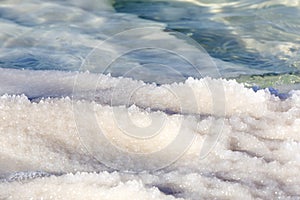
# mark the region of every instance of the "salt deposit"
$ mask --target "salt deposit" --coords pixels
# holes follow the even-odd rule
[[[227,199],[274,198],[295,199],[299,198],[300,184],[299,170],[300,156],[299,134],[300,126],[300,95],[298,91],[291,91],[289,99],[282,101],[264,89],[256,93],[233,81],[206,79],[198,80],[190,79],[181,84],[163,85],[171,91],[182,90],[189,87],[194,91],[195,99],[198,104],[198,111],[191,110],[187,99],[181,101],[175,98],[173,102],[160,96],[162,87],[122,78],[118,79],[100,75],[107,85],[103,84],[96,91],[97,99],[78,98],[73,100],[68,97],[30,100],[25,96],[3,95],[0,100],[1,112],[0,140],[1,150],[1,172],[0,195],[1,199],[38,198],[54,199],[65,198],[89,198],[118,199],[123,196],[129,199],[168,199],[181,198],[185,199],[214,198]],[[114,87],[118,82],[126,82],[128,86],[142,86],[141,91],[134,98],[135,105],[126,105],[122,100],[115,105],[110,105],[104,101],[105,97],[109,98],[113,94],[100,92],[105,87]],[[204,106],[209,104],[209,96],[216,91],[205,88],[203,84],[209,85],[218,84],[224,86],[225,114],[221,116]],[[201,155],[208,135],[212,133],[217,123],[222,118],[222,125],[207,156]],[[165,151],[166,147],[172,146],[177,134],[181,134],[180,138],[187,141],[181,152]],[[93,133],[93,123],[97,124],[104,136],[105,141],[101,141],[97,135],[89,140],[84,140],[84,135]],[[137,127],[145,131],[149,127],[157,131],[152,135],[130,135],[131,127]],[[82,116],[89,116],[92,110],[94,122],[81,118],[75,113],[80,110]],[[103,148],[108,141],[115,149],[111,152]],[[158,129],[154,129],[156,119],[164,120]],[[119,99],[127,99],[126,92],[118,94]],[[79,74],[93,79],[93,74]],[[117,120],[120,115],[131,120]],[[177,100],[184,109],[180,110]],[[154,110],[150,109],[153,105],[157,105]],[[14,172],[25,171],[20,175]],[[149,101],[145,101],[146,96]]]

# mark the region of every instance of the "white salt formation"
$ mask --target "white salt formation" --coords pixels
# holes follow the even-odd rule
[[[158,86],[128,79],[86,73],[82,74],[58,72],[33,72],[12,70],[11,84],[2,79],[2,96],[0,100],[0,158],[1,168],[0,199],[170,199],[300,199],[300,193],[300,134],[300,91],[291,91],[289,99],[282,101],[265,90],[255,92],[234,81],[218,80],[207,78],[199,80],[189,79],[184,83]],[[73,95],[73,100],[68,97],[38,99],[46,92],[51,95],[46,85],[52,86],[62,93],[52,95],[57,97]],[[174,142],[179,134],[181,141],[185,146],[178,148]],[[182,94],[190,90],[194,97],[181,98],[178,94]],[[209,155],[203,157],[203,148],[209,142]],[[213,141],[207,139],[215,130],[219,131]],[[11,94],[25,93],[28,97],[3,94],[4,91]],[[91,133],[98,128],[104,137]],[[2,70],[1,76],[9,75],[10,70]],[[21,87],[21,81],[26,82],[30,78],[31,82]],[[72,91],[75,77],[77,77],[74,94]],[[108,142],[116,149],[107,149]],[[216,101],[211,97],[224,97]],[[214,104],[224,106],[223,110]],[[173,145],[170,151],[164,150]],[[135,172],[126,173],[127,169]],[[30,91],[31,86],[36,89]],[[43,76],[47,76],[46,82]]]
[[[222,80],[217,77],[230,77],[290,73],[298,72],[300,64],[299,23],[300,4],[298,0],[280,1],[263,0],[251,1],[164,0],[142,1],[83,0],[50,1],[44,0],[2,0],[0,6],[0,199],[105,199],[109,200],[160,199],[300,199],[300,91],[291,91],[288,98],[283,101],[271,94],[269,90],[254,91],[235,81]],[[209,56],[199,45],[184,34],[200,40],[213,57]],[[182,31],[181,35],[170,30]],[[134,12],[142,9],[142,15]],[[148,84],[152,82],[165,85]],[[292,78],[287,83],[294,83]],[[190,76],[200,79],[186,78]]]

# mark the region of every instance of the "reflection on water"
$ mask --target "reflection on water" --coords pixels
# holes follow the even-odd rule
[[[299,1],[282,1],[260,0],[251,1],[219,0],[210,1],[205,0],[117,0],[113,2],[106,0],[96,1],[92,0],[86,1],[81,0],[71,1],[41,1],[37,0],[27,1],[1,1],[0,10],[0,67],[7,68],[42,70],[58,70],[71,71],[88,70],[92,72],[110,73],[114,76],[127,76],[147,82],[168,83],[175,81],[179,82],[190,76],[201,78],[191,68],[189,64],[158,49],[152,49],[151,52],[143,50],[128,52],[120,57],[120,53],[124,47],[136,46],[147,47],[157,43],[166,45],[167,50],[171,48],[175,51],[193,46],[187,38],[191,38],[198,42],[213,58],[212,62],[217,65],[220,75],[227,78],[246,77],[253,75],[281,74],[288,73],[298,77],[300,66],[300,8]],[[115,35],[136,28],[144,28],[149,26],[158,28],[157,33],[149,37],[132,34],[101,46],[98,45]],[[87,57],[96,47],[98,50],[97,59],[93,61],[93,67],[89,68],[82,67],[85,63]],[[200,65],[196,70],[203,75],[210,75],[209,69]],[[107,70],[105,64],[112,57],[119,57],[112,63],[113,67]],[[134,73],[126,73],[136,67],[141,67]],[[174,32],[180,32],[188,37],[183,37]]]
[[[290,72],[297,71],[300,67],[300,61],[299,57],[300,53],[300,38],[299,34],[300,30],[300,20],[299,3],[293,1],[283,2],[278,2],[262,0],[251,1],[155,1],[128,1],[118,0],[115,5],[117,11],[121,12],[132,13],[146,19],[166,23],[168,28],[174,30],[184,33],[199,42],[208,52],[211,56],[249,68],[265,70],[276,73]]]

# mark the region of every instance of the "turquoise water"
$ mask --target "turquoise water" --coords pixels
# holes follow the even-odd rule
[[[132,13],[142,18],[157,21],[167,24],[167,28],[181,32],[191,37],[204,47],[210,55],[221,60],[238,64],[251,69],[257,69],[280,73],[297,71],[299,68],[299,50],[297,47],[299,44],[300,12],[297,4],[296,6],[272,3],[272,1],[257,1],[253,2],[247,1],[194,1],[190,2],[186,1],[121,1],[115,3],[116,10],[120,12]],[[278,46],[278,52],[263,52],[264,50],[268,51],[272,47]],[[279,55],[280,48],[286,51]],[[295,44],[295,48],[291,47]]]
[[[183,33],[197,41],[212,57],[242,66],[244,70],[249,69],[245,74],[249,78],[239,77],[237,79],[244,82],[266,86],[276,86],[280,85],[280,74],[290,74],[290,81],[287,75],[285,75],[285,82],[294,84],[292,76],[298,76],[300,65],[299,55],[300,55],[299,45],[300,39],[300,22],[299,1],[289,1],[278,3],[272,1],[258,0],[253,2],[247,1],[124,1],[120,0],[115,3],[116,10],[120,12],[132,13],[142,18],[160,22],[167,24],[167,28]],[[253,82],[252,74],[261,75],[268,78],[258,81]],[[221,74],[226,77],[226,73]]]
[[[285,80],[284,85],[295,85],[295,76],[298,77],[300,66],[300,5],[299,1],[287,1],[279,2],[263,0],[249,1],[205,1],[201,0],[183,1],[170,0],[154,1],[117,0],[113,2],[107,1],[89,1],[85,3],[78,1],[63,2],[59,1],[37,1],[33,0],[24,2],[20,1],[2,1],[0,9],[0,21],[1,25],[0,36],[1,45],[0,58],[0,67],[7,68],[37,70],[88,71],[102,73],[110,73],[114,76],[127,76],[148,82],[166,83],[182,81],[190,76],[200,78],[210,74],[209,69],[203,70],[200,63],[196,70],[201,74],[195,72],[192,66],[179,56],[173,55],[158,48],[134,50],[121,55],[106,70],[102,61],[106,59],[107,55],[118,54],[121,45],[130,46],[136,36],[128,35],[115,41],[110,42],[109,46],[97,53],[97,67],[92,68],[85,68],[86,58],[96,46],[107,39],[130,29],[148,27],[161,27],[161,33],[177,37],[177,39],[164,40],[164,36],[158,34],[156,39],[140,40],[138,45],[144,48],[158,39],[165,42],[166,46],[173,46],[174,49],[182,47],[183,43],[188,44],[189,38],[199,44],[212,58],[219,71],[218,77],[233,78],[251,85],[257,85],[281,87],[280,77],[285,73]],[[269,78],[255,82],[252,74]],[[142,67],[135,73],[126,73],[137,66]],[[41,5],[37,8],[37,3]]]

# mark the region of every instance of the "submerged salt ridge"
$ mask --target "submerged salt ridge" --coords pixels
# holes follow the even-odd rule
[[[259,117],[268,113],[270,108],[281,111],[291,108],[292,105],[280,102],[280,99],[273,96],[266,90],[262,90],[255,92],[251,89],[245,88],[242,84],[238,84],[233,80],[212,79],[208,77],[199,80],[191,78],[187,79],[184,83],[179,83],[167,84],[159,86],[155,84],[148,84],[128,78],[117,78],[99,74],[50,71],[36,71],[24,70],[0,69],[1,86],[0,90],[0,94],[20,94],[24,94],[31,99],[39,99],[45,97],[71,97],[76,100],[84,99],[114,106],[119,105],[131,105],[135,104],[143,108],[148,108],[179,113],[194,114],[227,115],[243,113]]]
[[[220,199],[261,198],[266,199],[273,198],[295,199],[300,198],[299,190],[300,150],[300,95],[299,91],[292,91],[288,100],[282,101],[272,95],[266,90],[255,92],[234,81],[219,80],[207,78],[199,80],[190,79],[181,84],[163,85],[176,94],[192,88],[198,108],[192,111],[193,106],[183,99],[167,99],[169,94],[163,87],[132,80],[127,78],[115,78],[108,76],[85,73],[66,73],[62,72],[2,70],[3,77],[1,78],[3,87],[1,93],[19,94],[24,93],[28,96],[51,94],[51,90],[47,86],[62,93],[56,95],[68,96],[74,87],[74,75],[77,79],[77,96],[72,101],[69,97],[61,98],[37,99],[31,102],[26,96],[4,95],[0,98],[0,115],[1,166],[0,199],[39,198],[89,198],[118,199],[125,196],[129,199],[199,199],[222,198]],[[74,118],[74,104],[83,109],[81,114],[85,117],[85,108],[92,107],[97,123],[110,141],[125,152],[133,153],[142,152],[147,155],[154,151],[160,151],[173,140],[178,132],[178,125],[183,125],[186,135],[194,135],[195,139],[184,155],[173,164],[157,171],[131,174],[125,173],[118,169],[117,173],[92,152],[88,152],[78,133],[78,126]],[[151,121],[161,117],[165,119],[163,127],[155,137],[139,139],[126,135],[114,117],[114,113],[129,113],[130,118],[136,126],[147,127]],[[207,157],[200,159],[200,153],[211,126],[222,116],[224,124],[216,145]],[[219,91],[213,89],[209,91],[207,85],[224,87],[225,116],[208,107],[212,103],[211,94]],[[121,165],[127,161],[115,157],[114,152],[107,153],[98,145],[104,159]],[[142,88],[134,96],[131,104],[126,105],[130,89]],[[163,162],[172,155],[160,154],[154,158],[159,162]],[[111,99],[116,91],[119,100],[114,104],[109,104],[106,99]],[[30,78],[31,84],[20,85]],[[29,171],[24,174],[13,174],[18,171]],[[148,163],[140,161],[138,168]],[[44,172],[30,175],[30,171]],[[36,88],[34,94],[30,93],[32,87]],[[91,121],[86,121],[87,131]],[[8,76],[12,79],[5,80],[3,78]],[[150,110],[146,107],[153,107],[157,109]],[[188,124],[181,123],[186,119]],[[11,84],[7,80],[11,80],[15,85]],[[179,106],[184,107],[180,111]]]

